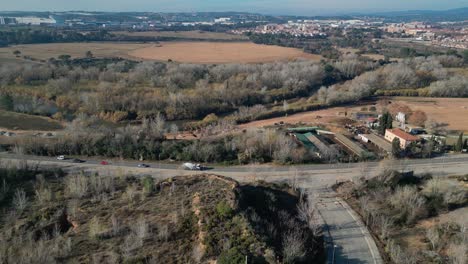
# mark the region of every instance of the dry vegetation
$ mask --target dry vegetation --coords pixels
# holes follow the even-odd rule
[[[85,57],[87,51],[91,51],[95,57],[102,58],[128,57],[128,53],[134,50],[152,46],[153,44],[122,43],[113,43],[107,42],[103,43],[95,42],[89,43],[61,43],[39,44],[35,44],[15,45],[4,48],[0,48],[0,58],[3,62],[4,59],[16,59],[21,60],[25,55],[38,60],[47,60],[51,58],[56,58],[61,55],[69,55],[73,58],[81,58]],[[13,52],[17,50],[21,52],[20,58],[16,58]]]
[[[187,39],[210,40],[217,40],[221,41],[222,40],[226,41],[243,40],[248,40],[247,36],[240,35],[236,35],[225,33],[214,32],[198,31],[151,31],[137,32],[120,31],[116,32],[113,32],[113,34],[118,35],[123,35],[135,37],[135,36],[140,37],[162,37],[180,39]]]
[[[38,116],[29,115],[6,111],[0,111],[0,129],[27,130],[36,130],[45,131],[58,130],[64,128],[61,124],[55,120],[49,118]]]
[[[1,169],[0,202],[2,213],[0,220],[0,263],[90,263],[94,262],[109,263],[191,263],[244,263],[246,257],[252,261],[263,263],[277,263],[278,258],[283,263],[310,263],[322,256],[321,236],[308,228],[307,218],[301,217],[307,213],[306,198],[286,186],[259,184],[253,185],[241,185],[230,179],[213,175],[203,175],[172,178],[157,182],[150,177],[75,174],[66,176],[60,171],[40,171],[22,166],[22,169]]]
[[[332,107],[326,109],[304,112],[290,115],[259,120],[246,123],[239,125],[240,128],[273,126],[276,123],[283,122],[289,124],[303,124],[307,125],[332,127],[341,125],[348,118],[344,117],[344,112],[350,116],[354,113],[361,111],[366,111],[372,107],[376,107],[376,112],[381,112],[387,109],[393,114],[399,111],[408,112],[408,117],[411,113],[415,113],[423,112],[426,120],[432,120],[439,124],[443,124],[444,128],[454,130],[468,131],[468,98],[444,98],[422,97],[393,97],[391,98],[378,98],[375,100],[354,104],[348,106]],[[412,119],[409,119],[409,124],[418,125]],[[302,102],[304,106],[308,102]]]
[[[397,97],[392,99],[392,101],[410,107],[414,111],[418,110],[424,112],[427,116],[428,119],[432,119],[438,122],[447,124],[448,129],[468,131],[468,98],[431,98]]]
[[[371,230],[390,260],[394,263],[446,263],[461,264],[467,262],[466,217],[466,210],[468,203],[468,189],[466,185],[467,176],[455,178],[437,178],[430,175],[422,175],[402,174],[391,170],[388,165],[378,177],[369,179],[364,177],[351,183],[339,184],[335,186],[338,191],[361,215],[364,221]]]
[[[138,59],[162,61],[172,60],[174,61],[196,63],[247,63],[268,62],[280,60],[292,60],[300,58],[318,61],[322,58],[318,55],[308,54],[298,49],[274,46],[260,45],[248,42],[162,42],[157,44],[151,43],[146,44],[140,43],[121,43],[111,42],[101,43],[97,42],[85,43],[63,43],[41,44],[33,44],[17,45],[0,49],[0,60],[22,60],[24,56],[44,61],[53,58],[66,54],[74,58],[81,58],[85,57],[87,51],[91,51],[94,56],[100,58],[114,58],[118,57],[132,59]],[[17,59],[13,53],[16,49],[22,54]]]
[[[149,47],[143,48],[129,52],[129,55],[140,59],[164,61],[171,60],[179,62],[192,63],[248,63],[269,62],[281,60],[294,60],[300,58],[318,61],[322,58],[318,55],[308,54],[298,49],[256,44],[247,42],[226,43],[220,42],[162,42]]]

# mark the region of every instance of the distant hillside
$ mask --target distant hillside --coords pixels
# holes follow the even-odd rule
[[[384,17],[390,21],[406,21],[410,20],[419,21],[431,21],[435,22],[448,21],[461,21],[468,20],[468,7],[456,9],[446,10],[413,10],[407,11],[389,12],[375,13],[371,15],[375,16]]]
[[[322,239],[313,235],[305,222],[298,217],[299,195],[286,186],[260,184],[254,185],[242,185],[230,179],[214,175],[203,175],[173,178],[156,183],[152,178],[116,177],[93,175],[76,175],[64,176],[60,173],[33,172],[0,170],[0,182],[6,183],[8,191],[0,193],[0,208],[2,212],[0,219],[0,263],[216,263],[245,263],[245,258],[250,263],[274,263],[278,260],[289,263],[317,263],[322,251]]]

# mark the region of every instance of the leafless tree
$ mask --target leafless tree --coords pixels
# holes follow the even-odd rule
[[[301,199],[297,207],[299,220],[300,219],[309,225],[308,226],[312,233],[314,237],[319,237],[322,233],[322,225],[320,220],[320,216],[317,209],[315,202],[315,197],[312,197],[312,193],[308,193],[306,198]]]
[[[284,237],[282,242],[283,246],[283,251],[282,249],[284,263],[294,263],[301,260],[304,256],[305,256],[306,252],[303,239],[303,234],[299,231],[295,230],[297,231],[292,231],[287,233]]]

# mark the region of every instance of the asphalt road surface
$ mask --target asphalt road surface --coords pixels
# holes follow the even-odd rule
[[[338,181],[353,180],[364,175],[369,177],[375,175],[384,168],[390,168],[403,171],[413,170],[417,173],[431,173],[436,176],[463,175],[468,173],[468,155],[448,155],[441,157],[429,159],[341,164],[331,164],[290,166],[256,165],[224,167],[217,167],[204,172],[230,177],[242,182],[247,182],[257,180],[263,180],[273,182],[288,182],[306,190],[318,199],[317,206],[322,217],[328,228],[327,236],[329,241],[328,254],[328,263],[358,264],[371,263],[375,264],[383,263],[374,241],[368,231],[359,218],[349,207],[345,202],[336,197],[335,193],[331,191],[329,187]],[[105,173],[116,173],[140,175],[151,175],[156,178],[162,179],[167,177],[196,174],[201,172],[183,170],[180,163],[161,163],[145,162],[150,168],[138,168],[139,161],[108,160],[109,165],[100,165],[101,160],[95,159],[88,159],[83,163],[71,163],[70,160],[60,161],[52,157],[45,157],[29,156],[0,153],[0,160],[4,163],[9,163],[13,164],[25,161],[48,167],[60,167],[68,171],[81,171]]]

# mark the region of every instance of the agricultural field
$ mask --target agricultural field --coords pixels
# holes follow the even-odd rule
[[[137,59],[161,61],[173,60],[178,62],[197,63],[207,64],[212,63],[246,63],[269,62],[280,60],[293,60],[301,58],[319,61],[322,57],[318,55],[308,54],[298,49],[275,46],[260,45],[248,42],[194,42],[186,41],[184,42],[162,42],[157,44],[153,43],[104,43],[100,42],[86,43],[62,43],[40,44],[17,45],[0,49],[0,60],[4,61],[21,60],[26,56],[38,60],[46,60],[66,54],[74,58],[84,57],[87,51],[91,51],[95,57],[102,58],[120,57],[130,59]],[[16,58],[13,52],[18,50],[22,53]]]
[[[159,44],[130,51],[129,55],[136,58],[148,60],[153,60],[164,61],[171,60],[179,62],[208,64],[213,63],[246,63],[269,62],[280,60],[293,60],[301,58],[306,59],[319,61],[322,57],[318,55],[308,54],[298,49],[292,48],[287,48],[276,46],[260,45],[247,42],[235,42],[231,43],[223,42],[162,42]]]
[[[447,129],[468,131],[468,98],[432,98],[410,97],[396,97],[391,100],[400,104],[406,105],[412,109],[413,111],[418,110],[425,112],[428,118],[447,125]]]
[[[78,58],[85,57],[87,51],[91,51],[95,57],[107,57],[105,58],[114,57],[121,57],[128,58],[128,52],[139,49],[152,46],[152,44],[122,43],[106,43],[95,42],[91,43],[60,43],[38,44],[16,45],[4,48],[0,48],[0,60],[3,61],[16,59],[21,60],[25,55],[38,60],[47,60],[51,58],[56,58],[61,55],[67,54],[74,58]],[[20,58],[15,58],[13,52],[17,50],[21,52]]]
[[[195,31],[155,31],[135,32],[119,31],[117,32],[112,32],[113,34],[118,35],[122,35],[134,37],[162,37],[167,38],[188,39],[211,40],[222,40],[226,41],[241,40],[249,40],[246,36],[215,32]]]

